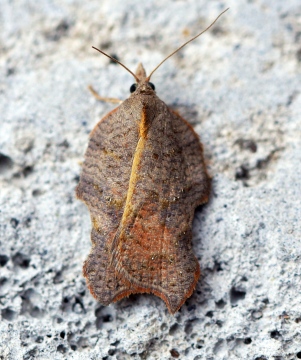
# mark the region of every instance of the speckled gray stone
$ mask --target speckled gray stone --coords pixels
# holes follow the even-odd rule
[[[29,359],[174,359],[265,359],[280,360],[301,359],[301,185],[301,5],[299,0],[217,1],[106,1],[0,0],[0,328],[0,359],[10,360]],[[195,213],[193,246],[201,265],[202,276],[193,295],[175,316],[169,315],[164,302],[152,295],[135,295],[107,307],[97,304],[87,289],[82,274],[82,264],[90,249],[90,221],[87,209],[74,195],[90,130],[113,106],[95,101],[86,88],[90,83],[104,96],[126,98],[133,79],[126,71],[91,49],[92,44],[116,56],[134,71],[140,60],[148,72],[178,46],[205,27],[228,5],[229,10],[212,29],[166,62],[152,78],[161,99],[178,111],[192,124],[202,140],[209,171],[213,179],[213,189],[209,203]]]

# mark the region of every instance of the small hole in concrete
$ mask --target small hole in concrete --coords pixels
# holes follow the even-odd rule
[[[174,324],[170,327],[169,333],[170,335],[174,335],[179,329],[179,325],[176,323]]]
[[[113,317],[109,314],[103,316],[103,321],[104,323],[111,322],[113,321]]]
[[[17,252],[14,256],[13,254],[12,260],[15,266],[18,266],[24,269],[28,268],[31,260],[28,256],[19,252]]]
[[[38,336],[36,339],[37,344],[38,343],[42,343],[44,339],[42,336]]]
[[[244,344],[248,345],[252,343],[252,339],[250,338],[245,338],[244,340]]]
[[[15,229],[15,227],[16,229],[19,223],[19,220],[15,218],[11,218],[10,221],[11,226]]]
[[[26,177],[30,175],[32,172],[33,174],[34,168],[33,166],[25,166],[22,171],[23,176]]]
[[[207,317],[212,318],[214,314],[213,311],[209,311],[204,315]]]
[[[9,308],[4,308],[3,310],[2,308],[1,314],[2,318],[9,321],[13,321],[16,318],[17,314],[16,312]]]
[[[2,267],[6,265],[9,259],[9,257],[5,255],[0,255],[0,266]]]
[[[235,174],[235,179],[238,180],[246,180],[250,178],[249,171],[244,165],[242,165],[236,169]]]
[[[13,167],[13,162],[10,157],[7,156],[1,153],[0,154],[0,173],[4,173],[5,172]]]
[[[223,309],[225,307],[226,303],[223,299],[220,300],[216,302],[216,307],[220,309]]]
[[[278,330],[274,330],[273,332],[272,330],[270,334],[271,338],[278,340],[281,338],[281,335],[279,331]]]
[[[57,351],[63,354],[64,354],[69,350],[63,345],[61,344],[57,346]]]
[[[171,348],[170,353],[173,358],[179,358],[180,354],[179,353],[176,349],[172,349]]]
[[[233,286],[230,292],[230,300],[232,305],[236,305],[238,302],[245,299],[246,293],[245,291],[238,289],[237,289],[234,287]]]

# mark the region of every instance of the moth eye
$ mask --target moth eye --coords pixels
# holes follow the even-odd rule
[[[153,90],[155,90],[155,85],[152,83],[150,82],[148,83]]]
[[[137,88],[137,84],[135,83],[131,85],[130,90],[131,93],[135,92],[135,91]]]

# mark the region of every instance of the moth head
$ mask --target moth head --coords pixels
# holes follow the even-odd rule
[[[149,82],[145,83],[141,86],[139,87],[143,87],[146,90],[150,90],[154,91],[155,89],[155,85],[153,83]],[[140,84],[135,83],[133,84],[132,84],[130,88],[130,92],[133,93],[138,89]]]
[[[139,81],[131,85],[130,90],[131,93],[137,92],[135,91],[139,89],[141,93],[153,93],[151,92],[155,91],[155,85],[147,80],[145,69],[141,63],[139,63],[135,74]]]

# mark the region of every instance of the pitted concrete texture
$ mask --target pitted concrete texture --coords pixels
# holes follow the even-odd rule
[[[217,1],[105,1],[1,0],[0,5],[0,340],[0,360],[34,359],[189,359],[226,360],[230,359],[283,360],[301,359],[301,202],[301,4],[299,0]],[[166,62],[152,77],[158,96],[190,122],[203,141],[208,170],[214,181],[209,203],[195,212],[193,247],[200,263],[202,275],[195,292],[175,316],[169,314],[163,301],[150,294],[135,295],[107,307],[99,305],[88,291],[82,273],[82,265],[89,252],[91,223],[87,209],[74,195],[90,130],[114,105],[96,101],[86,88],[91,83],[101,95],[125,99],[134,80],[126,71],[92,49],[92,44],[117,57],[132,70],[142,61],[148,73],[169,53],[207,26],[226,6],[231,8],[213,28]]]

